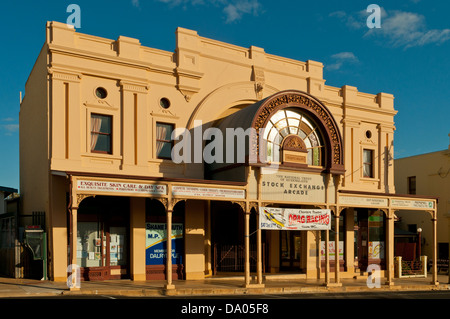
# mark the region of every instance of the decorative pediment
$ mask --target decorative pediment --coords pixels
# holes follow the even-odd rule
[[[307,152],[307,149],[305,144],[303,140],[297,135],[289,135],[284,139],[282,148],[285,150],[301,152]]]

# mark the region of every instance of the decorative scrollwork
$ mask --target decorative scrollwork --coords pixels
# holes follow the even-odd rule
[[[322,123],[326,130],[331,146],[330,164],[338,166],[343,166],[342,148],[340,134],[331,114],[323,105],[305,93],[288,91],[278,93],[279,95],[267,100],[267,102],[262,104],[256,115],[253,125],[257,133],[256,137],[252,142],[252,151],[256,154],[258,154],[260,147],[258,143],[259,139],[259,133],[264,126],[271,115],[281,107],[294,104],[306,109],[311,113],[315,115],[318,120]]]
[[[77,207],[79,207],[80,203],[86,198],[91,197],[95,197],[95,195],[89,194],[77,194],[76,199],[77,203]]]
[[[258,213],[258,211],[259,207],[258,202],[250,202],[249,205],[249,210],[254,209],[255,209],[255,212]]]
[[[246,203],[243,201],[233,201],[232,204],[236,204],[240,206],[243,212],[246,212]]]

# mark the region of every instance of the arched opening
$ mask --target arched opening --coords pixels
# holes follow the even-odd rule
[[[324,166],[324,140],[320,129],[314,120],[309,115],[297,108],[287,108],[278,111],[269,118],[267,124],[264,128],[263,137],[266,143],[266,160],[269,162],[297,162],[300,164],[306,164],[310,166]],[[281,151],[292,156],[282,156]],[[298,152],[304,153],[303,157],[298,156]]]

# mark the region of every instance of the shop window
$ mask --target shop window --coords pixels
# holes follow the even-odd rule
[[[92,152],[101,153],[112,154],[112,116],[96,114],[91,114],[91,143],[90,147]]]
[[[100,280],[125,278],[129,275],[127,270],[129,262],[129,223],[129,211],[130,203],[127,197],[96,196],[88,198],[82,201],[78,210],[77,235],[76,250],[77,263],[82,269],[82,277],[85,280]],[[120,273],[120,275],[111,273],[111,271],[104,271],[108,268]],[[97,267],[106,267],[102,270]]]
[[[374,151],[373,150],[365,149],[363,151],[363,177],[369,178],[373,178],[374,177],[373,160],[373,155]]]
[[[345,240],[346,229],[345,228],[345,214],[339,216],[339,249],[338,247],[339,260],[342,261],[344,260]],[[329,232],[329,252],[330,260],[333,261],[335,260],[336,252],[335,238],[336,238],[335,216],[331,214],[331,228]],[[321,231],[321,252],[322,250],[321,257],[322,261],[326,260],[325,259],[325,231]]]
[[[385,217],[383,212],[378,210],[378,211],[369,212],[368,220],[369,242],[369,254],[368,252],[369,259],[384,259],[385,245]]]
[[[449,258],[449,243],[438,243],[438,259],[443,259],[448,260]]]
[[[171,138],[174,128],[174,124],[160,123],[156,123],[156,152],[157,158],[162,159],[171,159],[171,153],[173,145],[173,142]]]
[[[78,222],[77,229],[77,264],[81,267],[99,267],[105,263],[102,259],[102,246],[101,227],[98,222]]]
[[[416,176],[410,176],[412,177],[408,177],[408,194],[416,195]]]

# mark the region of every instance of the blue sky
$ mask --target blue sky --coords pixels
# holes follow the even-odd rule
[[[325,63],[324,76],[327,85],[339,87],[346,85],[356,86],[359,91],[374,94],[381,92],[392,93],[395,97],[395,107],[398,113],[395,119],[394,157],[399,158],[446,149],[449,145],[450,121],[450,2],[439,0],[370,1],[352,0],[347,1],[237,0],[143,0],[95,1],[73,0],[35,1],[27,0],[1,3],[0,22],[3,31],[0,55],[0,136],[0,186],[19,188],[19,92],[24,90],[25,83],[45,39],[45,21],[66,22],[71,13],[66,11],[69,4],[78,4],[81,10],[81,26],[77,31],[115,40],[121,35],[137,38],[145,46],[171,51],[175,49],[175,30],[178,26],[198,31],[199,35],[245,47],[256,46],[264,48],[265,52],[303,61],[313,60]],[[367,17],[371,14],[366,11],[368,4],[377,4],[381,9],[381,29],[369,29],[366,23]]]

